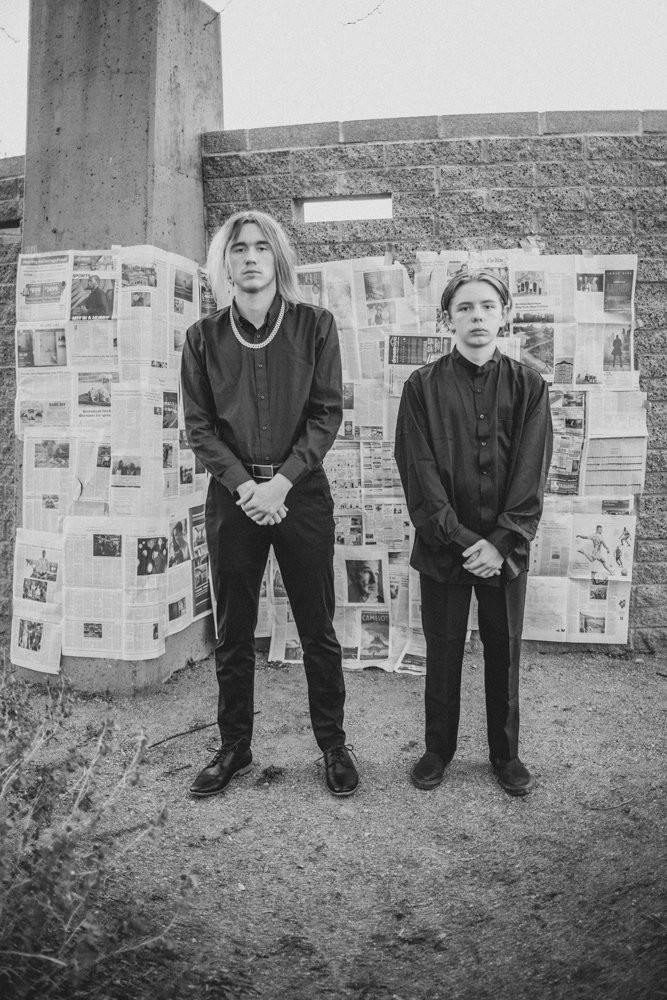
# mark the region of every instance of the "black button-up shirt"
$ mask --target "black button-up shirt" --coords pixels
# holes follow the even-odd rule
[[[188,329],[182,353],[181,381],[184,415],[189,444],[207,470],[233,493],[249,476],[247,467],[253,463],[280,465],[280,472],[294,483],[318,467],[332,444],[342,419],[342,376],[338,335],[333,315],[325,309],[300,303],[287,307],[280,330],[270,345],[254,350],[239,343],[233,334],[228,307],[200,320]],[[250,345],[266,339],[277,318],[282,300],[277,295],[260,330],[243,320],[233,304],[237,329]]]
[[[552,451],[552,431],[547,384],[535,370],[501,354],[497,349],[491,359],[482,366],[473,365],[457,349],[413,373],[404,386],[397,422],[395,454],[411,518],[417,531],[410,565],[440,582],[496,584],[513,578],[528,568],[529,544],[535,534],[542,511],[544,489]],[[501,577],[482,579],[462,569],[462,552],[483,537],[497,548],[505,560]]]

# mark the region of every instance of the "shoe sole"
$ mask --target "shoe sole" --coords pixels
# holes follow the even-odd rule
[[[523,797],[529,794],[534,787],[534,782],[532,781],[525,786],[521,787],[509,786],[497,779],[499,785],[507,794],[513,797]]]
[[[189,790],[189,794],[194,798],[210,798],[223,793],[226,789],[231,781],[236,777],[241,777],[247,774],[252,768],[252,763],[251,763],[237,771],[232,775],[229,782],[221,788],[210,792]]]
[[[428,781],[416,778],[411,772],[410,778],[413,785],[420,790],[431,790],[441,784],[444,778],[444,775],[436,780],[432,780]]]
[[[348,797],[356,793],[359,786],[359,782],[352,790],[348,791],[335,791],[331,789],[328,785],[326,785],[327,791],[334,797],[339,798],[344,797]]]

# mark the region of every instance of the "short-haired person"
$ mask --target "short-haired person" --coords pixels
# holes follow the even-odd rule
[[[484,672],[489,758],[502,788],[511,795],[525,795],[532,788],[532,778],[519,757],[519,663],[530,540],[534,537],[542,511],[545,482],[551,458],[552,434],[547,384],[535,370],[500,353],[495,342],[513,307],[508,287],[492,271],[463,271],[453,276],[442,293],[442,312],[456,340],[451,353],[413,372],[404,387],[397,422],[395,453],[410,513],[416,531],[410,564],[420,572],[422,622],[426,641],[425,722],[425,753],[412,769],[412,781],[421,790],[437,787],[457,748],[462,664],[472,588],[479,601],[479,634],[484,648]]]
[[[334,603],[333,555],[334,539],[333,501],[322,461],[334,441],[342,418],[342,383],[340,349],[334,317],[328,310],[301,302],[292,250],[281,226],[265,213],[250,211],[234,214],[213,237],[206,265],[217,302],[222,301],[228,281],[233,289],[233,303],[189,327],[183,349],[181,375],[184,414],[189,443],[211,476],[206,505],[205,523],[217,613],[216,671],[219,688],[218,715],[222,746],[189,789],[197,797],[221,793],[234,775],[248,772],[251,762],[256,627],[260,589],[269,551],[272,544],[302,643],[312,728],[324,758],[327,789],[337,797],[354,793],[359,778],[347,748],[343,726],[345,693],[341,649],[333,627]]]

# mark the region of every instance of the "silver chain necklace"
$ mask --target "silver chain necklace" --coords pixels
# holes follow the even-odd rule
[[[258,350],[267,347],[273,340],[279,331],[285,312],[285,303],[282,299],[280,311],[275,324],[268,337],[260,343],[250,343],[243,338],[238,329],[235,322],[233,312],[233,305],[230,306],[229,315],[232,330],[236,339],[242,346],[252,350]]]

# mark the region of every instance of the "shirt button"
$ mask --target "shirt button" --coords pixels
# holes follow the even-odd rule
[[[475,390],[478,394],[482,392],[481,388],[476,388],[476,390]]]
[[[263,363],[259,362],[258,361],[257,367],[261,369],[262,367],[263,369]]]
[[[484,447],[485,447],[487,443],[484,439],[482,442],[481,440],[481,446]]]
[[[488,472],[486,471],[482,471],[482,475],[485,476],[489,475],[488,474]]]
[[[268,429],[267,426],[268,425],[263,425],[262,428],[262,430],[266,431]]]
[[[261,395],[258,397],[262,400],[266,399],[265,398],[265,396],[263,395]]]
[[[484,414],[480,414],[479,417],[479,419],[484,419],[485,417],[485,415]]]

